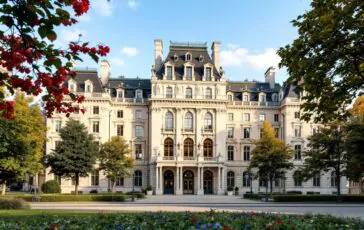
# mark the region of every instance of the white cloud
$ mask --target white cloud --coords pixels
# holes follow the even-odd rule
[[[122,59],[115,57],[111,58],[110,57],[111,66],[114,65],[120,67],[124,66],[125,63]]]
[[[127,55],[128,56],[135,56],[139,53],[138,52],[137,48],[133,47],[123,47],[121,51],[123,53]]]
[[[91,2],[91,6],[93,10],[95,10],[96,13],[102,16],[110,16],[112,15],[113,1],[103,0],[92,0]]]
[[[87,34],[86,31],[82,30],[75,29],[71,30],[67,30],[65,29],[60,32],[60,36],[59,38],[61,43],[65,42],[67,43],[73,41],[78,41],[80,38],[82,41],[82,37],[83,37]]]
[[[220,56],[221,54],[221,64],[227,67],[231,66],[232,67],[241,67],[248,66],[258,70],[264,70],[271,66],[277,67],[280,61],[280,57],[276,54],[276,50],[272,48],[268,48],[263,52],[258,53],[249,51],[249,50],[244,48],[240,48],[239,45],[233,44],[228,44],[228,49],[221,51]]]
[[[128,0],[128,5],[131,9],[136,10],[140,5],[140,3],[136,0]]]
[[[84,14],[76,19],[80,22],[90,22],[91,20],[91,18],[89,14]]]

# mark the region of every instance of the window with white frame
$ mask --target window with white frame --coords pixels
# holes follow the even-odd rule
[[[262,113],[259,115],[259,121],[265,121],[266,119],[266,114]]]
[[[94,132],[92,133],[99,133],[99,121],[93,121],[93,126],[91,127],[93,127],[92,131]]]
[[[187,131],[192,131],[193,129],[193,116],[191,112],[187,112],[185,115],[184,122],[184,129]]]
[[[136,110],[135,113],[135,119],[137,120],[141,120],[142,118],[142,111],[140,110]]]
[[[261,139],[264,135],[264,131],[261,127],[260,132],[260,137]]]
[[[243,152],[244,156],[243,157],[244,161],[250,161],[250,153],[251,149],[250,146],[246,145],[245,147],[244,145]]]
[[[123,91],[122,90],[118,90],[117,93],[117,97],[119,98],[123,98]]]
[[[243,130],[243,138],[245,139],[250,138],[250,134],[251,130],[250,132],[250,127],[244,127]]]
[[[141,187],[143,185],[142,180],[142,172],[140,170],[136,170],[134,173],[134,186]]]
[[[250,121],[250,114],[248,113],[244,113],[243,116],[243,120],[246,121]]]
[[[212,89],[210,88],[206,88],[205,93],[205,98],[208,99],[212,99]]]
[[[278,101],[278,98],[276,94],[273,94],[272,97],[272,101],[275,101],[273,102]]]
[[[62,127],[62,121],[60,120],[56,120],[55,123],[55,132],[59,132]]]
[[[228,94],[228,99],[229,101],[233,101],[233,97],[232,94]]]
[[[235,185],[235,176],[234,172],[230,171],[227,173],[227,186],[230,187],[234,187]]]
[[[261,94],[259,98],[260,103],[261,102],[265,102],[265,95],[263,94]]]
[[[118,110],[117,113],[117,118],[123,118],[123,110]]]
[[[142,92],[143,91],[139,89],[137,90],[136,91],[136,98],[139,99],[143,98]]]
[[[167,66],[167,80],[172,80],[172,66]]]
[[[331,187],[337,187],[337,183],[338,185],[337,181],[337,177],[335,172],[333,170],[330,175]]]
[[[228,127],[228,138],[234,138],[234,128],[232,127]]]
[[[316,173],[313,178],[312,181],[313,179],[313,186],[316,187],[320,187],[320,183],[321,175],[320,173]]]
[[[142,159],[142,144],[135,144],[134,147],[135,155],[135,159],[140,160]]]
[[[192,98],[192,88],[188,87],[187,89],[186,87],[186,93],[185,97],[188,98]]]
[[[166,90],[166,98],[172,98],[173,93],[172,88],[173,87],[167,87]]]
[[[204,129],[207,130],[212,130],[213,128],[212,121],[213,117],[212,119],[212,114],[208,112],[208,113],[205,114],[204,121]]]
[[[211,69],[212,68],[208,67],[207,66],[206,71],[205,78],[206,76],[206,81],[211,81],[212,80],[211,73]]]
[[[294,133],[295,137],[301,137],[301,126],[299,125],[295,125],[294,128]]]
[[[294,113],[294,118],[296,119],[300,119],[300,113],[301,112],[297,111],[295,112]]]
[[[234,114],[232,113],[228,113],[228,121],[234,121]]]
[[[244,102],[248,102],[249,100],[249,95],[248,94],[244,94],[243,96],[243,100]]]
[[[251,178],[252,180],[251,175],[249,172],[244,172],[243,175],[243,187],[250,187],[251,185]]]
[[[279,114],[274,114],[274,122],[279,122]]]
[[[97,114],[95,115],[99,114],[99,106],[93,106],[93,114]]]
[[[87,84],[86,87],[86,92],[88,92],[88,93],[92,91],[91,89],[91,85],[89,84]]]
[[[99,184],[99,170],[94,170],[92,171],[91,172],[91,185],[94,186],[98,186]]]
[[[302,185],[302,172],[298,170],[293,173],[294,186],[297,187],[301,187]]]
[[[228,161],[234,161],[234,146],[229,145],[227,151],[228,149],[227,153],[228,151],[227,157],[228,155]]]
[[[302,158],[301,153],[301,145],[295,145],[294,147],[295,151],[295,155],[294,159],[297,160],[301,160],[301,156]]]
[[[117,136],[123,136],[123,130],[124,132],[123,126],[124,125],[117,125]]]
[[[168,130],[173,130],[173,125],[174,121],[172,112],[167,112],[165,116],[165,129]]]
[[[275,137],[278,138],[279,138],[279,133],[280,129],[278,128],[274,128],[275,132]]]
[[[192,80],[192,67],[189,66],[185,68],[186,70],[186,80],[190,80],[188,81]]]
[[[124,186],[124,177],[120,176],[122,177],[119,177],[116,181],[116,186]]]
[[[185,56],[186,61],[191,61],[192,57],[191,58],[191,54],[187,53]]]
[[[139,125],[136,125],[135,128],[135,136],[138,137],[143,137],[143,127]]]

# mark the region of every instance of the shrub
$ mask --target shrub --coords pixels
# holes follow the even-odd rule
[[[78,191],[78,194],[83,194],[83,191]],[[71,191],[71,194],[75,194],[75,191]]]
[[[274,195],[273,198],[275,202],[337,202],[338,197],[335,195]],[[364,196],[362,195],[342,195],[341,197],[341,201],[344,202],[357,202],[364,203]]]
[[[46,182],[42,184],[41,189],[43,193],[61,193],[61,189],[59,183],[55,180],[49,180],[51,181],[46,181]]]
[[[153,189],[154,188],[150,185],[149,184],[146,188],[146,191],[152,191]]]
[[[96,189],[92,189],[92,191],[91,189],[89,193],[92,194],[97,194],[98,192],[98,190]]]
[[[227,189],[227,191],[233,191],[235,189],[231,186],[228,186]]]
[[[302,191],[288,191],[285,193],[290,194],[302,194]]]
[[[90,194],[84,195],[78,195],[62,194],[58,194],[56,195],[41,195],[41,202],[85,202],[102,201],[106,202],[113,201],[123,202],[126,200],[127,196],[123,195],[111,195],[113,194],[101,195],[97,194],[93,195],[88,195]],[[27,201],[31,201],[32,200],[32,196],[23,196],[21,198]]]
[[[239,191],[239,187],[235,187],[235,190],[236,192]]]
[[[263,196],[265,195],[259,194],[255,194],[245,193],[243,197],[246,199],[260,200],[265,197]]]
[[[30,205],[25,201],[22,199],[14,199],[0,198],[0,209],[30,209]]]

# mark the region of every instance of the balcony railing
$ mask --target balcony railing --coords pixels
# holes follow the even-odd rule
[[[165,156],[164,155],[163,160],[173,160],[176,158],[173,156]]]
[[[187,160],[193,160],[197,159],[193,156],[184,156],[184,158],[182,159]]]
[[[206,161],[216,161],[216,157],[204,157],[203,160]]]
[[[279,106],[280,104],[280,102],[276,101],[263,102],[253,101],[229,101],[229,104],[232,105],[237,105],[254,106]],[[298,99],[294,99],[297,100],[298,103]]]

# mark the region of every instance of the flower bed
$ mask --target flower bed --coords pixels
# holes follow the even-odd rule
[[[268,196],[270,197],[276,202],[315,202],[313,203],[320,202],[337,202],[338,199],[336,195],[307,195],[287,194],[273,194],[272,196]],[[364,203],[364,195],[342,195],[341,198],[341,202]],[[247,199],[260,200],[264,199],[265,195],[263,194],[244,194],[244,198]]]
[[[93,201],[100,202],[124,202],[126,199],[132,197],[128,195],[110,194],[87,194],[83,195],[59,194],[43,194],[41,195],[36,195],[41,199],[38,201],[43,202],[95,202]],[[5,196],[6,198],[21,199],[30,202],[32,201],[33,195],[26,195],[14,196],[8,195],[10,196]]]
[[[268,214],[256,213],[246,213],[238,212],[234,213],[228,212],[217,212],[212,211],[201,213],[189,213],[191,212],[177,213],[158,212],[156,213],[124,213],[70,213],[48,214],[24,216],[8,215],[0,218],[0,229],[113,229],[117,230],[130,229],[214,229],[242,229],[246,230],[261,229],[300,229],[304,230],[319,229],[323,229],[327,230],[334,229],[363,229],[364,222],[358,219],[345,219],[328,216]]]

